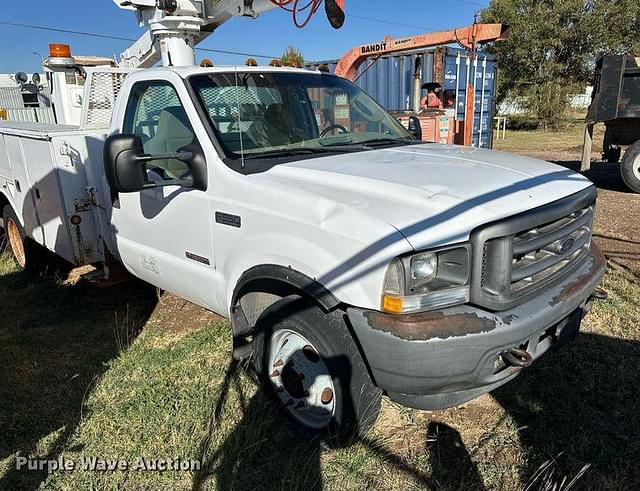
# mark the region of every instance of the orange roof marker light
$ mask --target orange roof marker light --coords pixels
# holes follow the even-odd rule
[[[256,60],[252,58],[248,58],[245,63],[246,67],[247,66],[255,67],[259,65],[258,64]]]
[[[72,58],[71,50],[70,46],[65,44],[49,44],[49,53],[50,57],[57,58]]]
[[[49,44],[49,56],[43,65],[47,68],[53,70],[60,70],[77,69],[77,64],[75,59],[72,55],[70,46],[65,44]]]
[[[281,60],[273,59],[269,64],[269,66],[274,67],[281,67],[282,65],[283,64],[279,61]]]
[[[200,67],[206,68],[210,68],[214,66],[213,62],[209,59],[202,59],[200,63]]]

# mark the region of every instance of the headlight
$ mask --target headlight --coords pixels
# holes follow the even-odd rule
[[[426,311],[469,302],[470,253],[468,244],[428,252],[424,252],[405,257],[395,259],[390,265],[386,272],[382,299],[382,310],[391,313],[408,313]]]
[[[410,270],[412,285],[417,286],[427,283],[435,278],[437,274],[438,262],[438,256],[434,253],[424,253],[411,257],[410,262]]]

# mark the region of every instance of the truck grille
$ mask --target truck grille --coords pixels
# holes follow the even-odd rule
[[[590,206],[572,214],[565,218],[546,225],[529,230],[515,236],[513,243],[514,248],[511,278],[511,292],[516,293],[533,286],[588,254],[591,244],[594,207]]]
[[[541,289],[561,280],[581,264],[589,254],[591,246],[595,198],[595,190],[590,187],[587,191],[533,211],[490,226],[473,233],[472,240],[474,247],[474,273],[472,277],[472,302],[494,310],[502,310],[510,308]]]

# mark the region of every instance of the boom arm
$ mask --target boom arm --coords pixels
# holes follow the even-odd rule
[[[337,65],[336,74],[352,81],[356,78],[358,69],[367,58],[376,57],[409,50],[457,43],[468,49],[474,50],[478,44],[503,40],[507,39],[509,28],[502,24],[475,24],[467,27],[441,32],[436,32],[399,39],[387,38],[379,43],[364,45],[354,48],[344,55]]]
[[[234,16],[241,16],[255,18],[265,12],[278,7],[278,5],[270,0],[112,0],[121,8],[134,11],[140,26],[149,28],[133,45],[121,54],[119,66],[129,68],[148,68],[160,61],[166,66],[187,66],[195,64],[194,48],[205,39],[219,26]]]

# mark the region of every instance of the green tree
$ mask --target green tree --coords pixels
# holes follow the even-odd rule
[[[287,66],[301,67],[304,63],[304,58],[300,50],[293,47],[288,47],[285,51],[281,58],[282,65]]]
[[[490,6],[481,12],[481,22],[501,22],[510,25],[512,29],[509,40],[494,45],[491,49],[498,54],[500,71],[500,97],[516,97],[530,114],[538,118],[544,126],[553,126],[559,122],[567,108],[569,94],[581,89],[592,77],[595,60],[599,54],[640,52],[640,0],[492,0]]]

